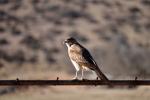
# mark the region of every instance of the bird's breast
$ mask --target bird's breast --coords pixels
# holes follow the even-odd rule
[[[68,51],[69,57],[73,59],[78,57],[82,55],[82,52],[75,50],[71,49]]]
[[[82,53],[82,48],[77,45],[73,45],[68,49],[68,53],[71,55],[81,55]]]

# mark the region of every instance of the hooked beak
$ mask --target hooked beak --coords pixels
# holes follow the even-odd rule
[[[64,44],[68,41],[64,40],[66,41],[63,41],[63,45]]]

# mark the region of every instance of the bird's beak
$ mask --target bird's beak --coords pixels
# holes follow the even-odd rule
[[[66,42],[66,41],[67,40],[63,41],[63,44],[67,43]]]

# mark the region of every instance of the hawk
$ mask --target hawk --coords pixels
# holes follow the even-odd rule
[[[66,45],[68,49],[68,54],[72,63],[74,66],[76,70],[76,74],[74,78],[75,79],[77,79],[78,75],[78,73],[81,69],[82,74],[81,75],[82,80],[83,78],[84,72],[82,71],[89,69],[94,71],[102,81],[107,81],[108,83],[108,79],[102,72],[99,68],[97,64],[94,60],[93,58],[87,49],[85,48],[78,42],[72,37],[69,38],[64,41],[64,42]]]

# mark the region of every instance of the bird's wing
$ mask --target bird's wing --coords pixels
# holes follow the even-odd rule
[[[87,49],[83,49],[82,55],[87,62],[93,65],[97,66],[96,62],[95,61]]]
[[[83,48],[81,52],[71,51],[70,58],[76,62],[81,66],[85,66],[92,70],[94,70],[97,74],[100,79],[104,81],[107,81],[108,83],[108,78],[103,74],[99,68],[91,55],[88,51],[88,49],[87,51],[84,47],[84,50]]]
[[[97,65],[93,58],[88,51],[88,50],[85,49],[82,55],[84,58],[85,59],[87,59],[85,60],[89,62],[87,63],[91,63],[89,64],[93,66],[89,66],[89,68],[95,71],[101,80],[108,82],[109,81],[107,77],[103,74]]]
[[[90,67],[90,69],[94,69],[92,68],[96,69],[93,67],[97,67],[97,65],[90,53],[89,53],[87,49],[83,48],[81,52],[80,53],[78,52],[74,52],[76,51],[71,52],[71,56],[70,54],[71,59],[78,63],[82,65],[84,65],[88,67]]]

